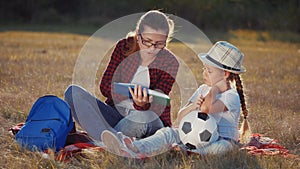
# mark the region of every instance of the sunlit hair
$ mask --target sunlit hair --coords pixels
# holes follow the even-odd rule
[[[247,110],[245,97],[244,92],[242,81],[242,80],[239,74],[231,73],[230,73],[229,77],[226,79],[230,82],[235,83],[235,86],[240,98],[240,102],[244,118],[246,118],[248,114],[248,110]]]
[[[170,41],[174,31],[174,24],[173,20],[169,19],[165,14],[157,10],[151,10],[146,13],[140,17],[139,21],[138,21],[136,26],[136,30],[132,32],[129,32],[126,38],[126,45],[122,50],[124,55],[128,56],[133,53],[139,50],[139,47],[137,41],[137,35],[143,33],[144,29],[145,24],[146,25],[152,28],[152,29],[165,31],[165,32],[167,36],[167,43]]]

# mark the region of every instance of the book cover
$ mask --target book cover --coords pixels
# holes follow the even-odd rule
[[[148,95],[154,96],[153,97],[153,103],[156,103],[164,105],[170,105],[170,97],[167,95],[161,92],[146,88],[147,90]],[[132,97],[129,91],[128,87],[131,87],[133,91],[134,89],[134,84],[126,83],[120,83],[114,82],[114,93],[124,95],[130,98],[132,98]],[[141,87],[144,88],[146,87]]]

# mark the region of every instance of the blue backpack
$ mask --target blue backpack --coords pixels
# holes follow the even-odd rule
[[[41,151],[45,150],[49,148],[58,151],[65,146],[66,139],[70,131],[73,129],[74,125],[72,118],[70,109],[67,103],[61,99],[55,96],[51,95],[47,95],[42,97],[41,97],[36,101],[32,107],[25,123],[22,127],[20,131],[16,135],[16,140],[22,147],[26,147],[33,151]]]

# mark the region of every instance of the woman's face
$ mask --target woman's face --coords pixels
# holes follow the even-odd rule
[[[203,79],[204,83],[208,85],[208,86],[212,86],[214,85],[221,80],[225,78],[225,71],[209,65],[205,64],[204,63],[203,74]]]
[[[140,34],[137,35],[139,48],[140,48],[140,53],[142,58],[149,59],[155,57],[156,57],[157,53],[166,46],[167,36],[166,32],[162,30],[157,30],[145,25],[144,27],[144,31]]]

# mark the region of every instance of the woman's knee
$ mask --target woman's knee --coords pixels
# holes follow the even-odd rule
[[[130,112],[128,116],[125,117],[129,119],[128,120],[134,121],[138,123],[148,123],[153,122],[159,120],[160,120],[158,115],[155,112],[151,111],[142,111],[134,110]]]
[[[65,90],[64,95],[64,99],[68,102],[72,102],[73,99],[72,99],[74,96],[85,92],[85,90],[81,87],[77,85],[71,84],[73,85],[67,86],[69,87]]]

